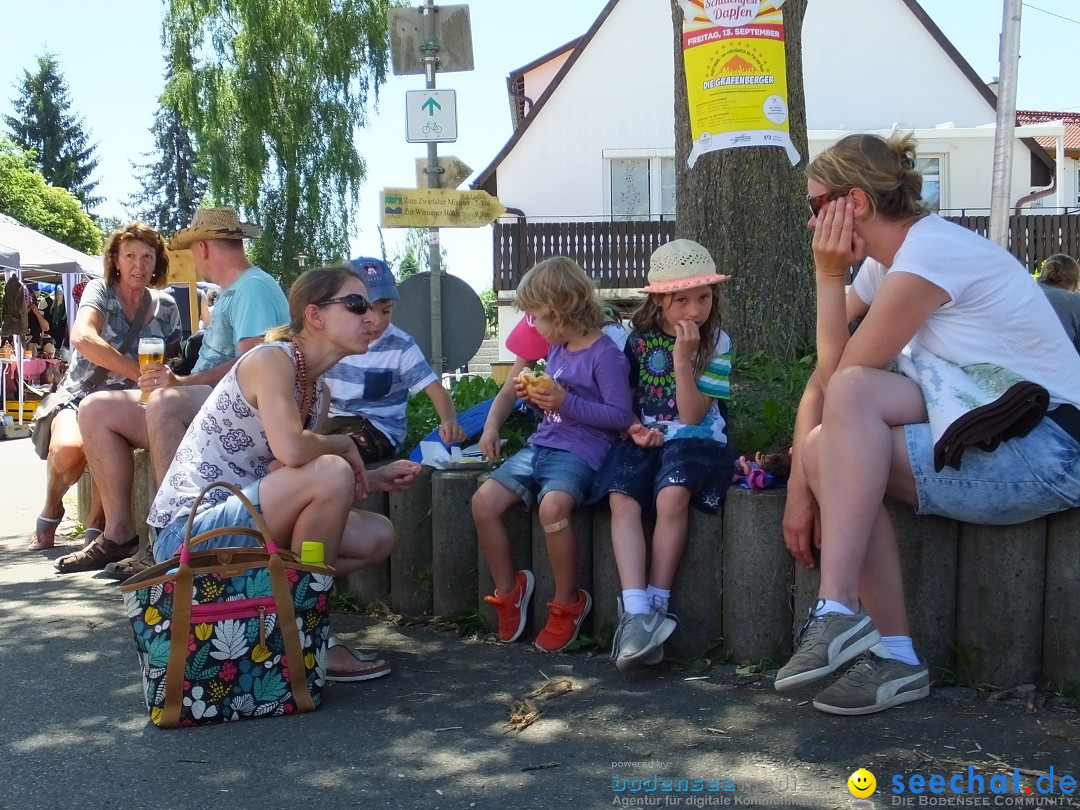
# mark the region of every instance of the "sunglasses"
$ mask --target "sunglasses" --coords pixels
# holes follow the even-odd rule
[[[806,195],[806,201],[811,211],[813,217],[817,217],[823,205],[837,199],[843,195],[837,192],[830,191],[816,196]]]
[[[371,305],[367,298],[362,295],[354,293],[320,302],[317,306],[322,307],[337,303],[341,304],[351,313],[359,315],[365,314],[371,310]]]

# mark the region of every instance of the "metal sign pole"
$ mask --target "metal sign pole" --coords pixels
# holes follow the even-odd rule
[[[428,228],[429,267],[430,271],[431,343],[432,356],[430,360],[432,369],[440,377],[444,371],[442,329],[440,236],[438,227]],[[426,0],[422,10],[424,25],[423,59],[425,68],[426,90],[436,89],[436,73],[438,66],[437,10],[433,0]],[[430,188],[440,188],[437,142],[431,140],[427,145],[428,160],[427,173]]]

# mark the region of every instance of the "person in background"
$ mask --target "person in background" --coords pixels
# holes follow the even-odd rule
[[[331,394],[329,416],[322,430],[329,435],[349,435],[356,441],[362,458],[367,463],[382,461],[401,453],[407,432],[406,409],[409,397],[422,391],[430,398],[440,420],[439,437],[446,444],[461,443],[467,436],[458,422],[454,406],[449,394],[432,370],[412,337],[390,322],[399,296],[394,277],[388,265],[379,259],[355,258],[347,264],[366,285],[372,307],[372,317],[366,327],[369,346],[365,353],[347,355],[327,371],[326,378]]]
[[[29,310],[26,289],[16,273],[11,273],[6,279],[4,289],[2,317],[2,333],[0,339],[8,341],[13,346],[20,346],[25,343],[28,330],[28,318]]]
[[[608,306],[603,308],[604,320],[602,331],[612,339],[620,350],[624,350],[628,337],[628,332],[621,318],[612,307]]]
[[[1080,263],[1075,259],[1065,254],[1054,254],[1045,260],[1038,279],[1041,288],[1057,315],[1074,347],[1080,352],[1080,294],[1077,289],[1080,284]]]

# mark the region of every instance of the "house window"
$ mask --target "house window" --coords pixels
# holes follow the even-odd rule
[[[675,214],[675,171],[674,156],[654,156],[635,155],[631,156],[607,156],[608,215],[615,221],[628,220],[673,219]]]
[[[942,206],[942,184],[943,180],[942,167],[944,159],[940,156],[917,157],[916,167],[922,175],[922,200],[927,203],[933,212],[938,212]]]

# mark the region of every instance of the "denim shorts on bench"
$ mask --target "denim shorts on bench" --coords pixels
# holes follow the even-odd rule
[[[958,470],[946,467],[940,472],[934,472],[933,441],[928,423],[905,425],[905,437],[918,497],[917,513],[937,515],[973,524],[1010,525],[1035,519],[1080,505],[1080,444],[1052,420],[1044,418],[1028,435],[1003,442],[991,453],[970,447],[965,450]]]
[[[230,495],[226,500],[198,513],[195,519],[192,531],[192,536],[217,528],[230,527],[257,528],[250,513],[236,496]],[[157,530],[153,550],[155,561],[160,562],[175,556],[184,541],[188,515],[171,522],[167,527]],[[232,547],[261,547],[260,542],[256,538],[244,535],[225,535],[200,542],[193,551]],[[260,481],[256,481],[241,490],[261,514],[259,495]]]
[[[568,493],[578,505],[583,503],[595,473],[588,463],[572,452],[560,449],[541,447],[530,443],[523,449],[509,458],[491,474],[491,478],[519,496],[527,508],[531,508],[540,502],[549,491],[558,491]]]

